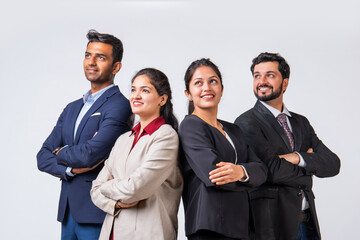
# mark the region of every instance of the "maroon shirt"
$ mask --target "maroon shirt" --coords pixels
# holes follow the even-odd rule
[[[142,136],[148,135],[152,135],[158,128],[164,124],[165,124],[165,118],[164,120],[163,116],[159,116],[159,117],[155,119],[146,126],[140,136],[139,137],[141,127],[140,122],[130,130],[133,132],[129,135],[132,136],[135,132],[135,136],[131,151],[133,148]]]

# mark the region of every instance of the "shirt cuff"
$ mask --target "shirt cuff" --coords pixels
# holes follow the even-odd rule
[[[245,173],[246,177],[246,179],[242,178],[238,181],[242,182],[248,182],[249,180],[249,176],[247,172],[245,167],[241,165],[238,166],[242,167]]]
[[[77,174],[74,174],[71,172],[72,168],[73,167],[67,167],[66,171],[66,175],[71,176],[69,177],[73,177]]]
[[[299,156],[300,160],[298,164],[298,166],[305,168],[306,167],[306,163],[302,156],[300,156],[302,155],[297,152],[294,152]]]
[[[56,152],[60,151],[64,148],[68,147],[68,145],[66,145],[62,147],[59,147],[53,150],[52,153],[55,154],[56,154]]]

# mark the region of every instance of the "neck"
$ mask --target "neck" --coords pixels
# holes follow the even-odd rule
[[[140,133],[142,133],[143,129],[150,123],[155,119],[161,116],[160,115],[160,114],[157,115],[148,117],[140,116]]]
[[[112,82],[98,83],[91,82],[91,92],[92,94],[105,88],[114,83],[111,81]]]
[[[268,101],[264,102],[267,104],[280,111],[281,113],[283,110],[283,100],[282,96],[280,97],[279,97],[275,99]]]
[[[193,113],[195,115],[196,115],[209,124],[213,126],[217,126],[217,117],[218,107],[211,109],[204,109],[196,108]]]

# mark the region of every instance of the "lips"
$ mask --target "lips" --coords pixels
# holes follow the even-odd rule
[[[139,101],[134,101],[133,100],[132,105],[135,107],[143,105],[143,103]]]
[[[206,100],[210,100],[214,98],[216,96],[213,94],[204,94],[206,95],[202,95],[201,98]]]
[[[257,88],[258,91],[263,91],[261,92],[271,90],[274,88],[272,86],[266,85],[259,85]]]
[[[93,68],[88,68],[85,70],[89,73],[94,73],[98,72],[98,70]]]

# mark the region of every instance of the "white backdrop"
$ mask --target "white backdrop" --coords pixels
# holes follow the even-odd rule
[[[56,220],[60,181],[52,176],[38,171],[35,157],[43,142],[53,128],[59,115],[67,103],[81,97],[90,86],[83,73],[82,62],[87,42],[85,35],[90,28],[117,36],[123,41],[125,50],[122,68],[115,80],[125,95],[129,94],[130,79],[136,71],[144,67],[155,67],[165,72],[169,77],[173,91],[175,112],[180,121],[186,113],[186,99],[183,93],[184,86],[183,77],[186,69],[191,62],[202,57],[209,57],[218,65],[223,74],[225,88],[218,117],[232,122],[240,114],[254,105],[255,101],[252,91],[252,78],[249,69],[252,59],[263,51],[280,52],[291,65],[290,85],[285,95],[285,103],[289,109],[307,116],[320,137],[342,160],[341,172],[337,177],[326,179],[314,178],[314,189],[323,240],[357,239],[360,195],[355,184],[360,182],[358,171],[360,164],[357,148],[359,132],[358,92],[360,87],[358,70],[360,66],[360,18],[358,1],[288,1],[192,0],[173,1],[167,0],[146,1],[134,0],[102,0],[55,1],[51,0],[15,1],[1,0],[0,21],[0,51],[1,111],[0,124],[2,136],[0,141],[2,169],[0,176],[0,239],[60,239],[60,225]],[[185,239],[183,209],[181,204],[179,215],[179,239]]]

